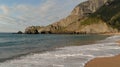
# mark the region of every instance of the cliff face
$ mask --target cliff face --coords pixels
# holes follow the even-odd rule
[[[25,29],[25,33],[28,34],[38,34],[39,32],[37,31],[43,27],[37,26],[29,26],[31,27],[28,27]]]
[[[88,18],[89,14],[90,15],[97,11],[98,9],[106,3],[109,1],[107,0],[89,0],[87,1],[82,3],[76,6],[73,10],[69,16],[59,21],[45,27],[43,27],[36,30],[40,33],[84,33],[82,32],[87,33],[100,33],[111,32],[115,32],[117,31],[111,28],[112,27],[107,26],[107,24],[103,22],[100,21],[102,20],[98,21],[90,21],[93,22],[102,22],[98,24],[94,24],[86,25],[80,23],[84,21]],[[30,27],[29,30],[27,27],[27,31],[26,29],[25,33],[29,32]],[[104,30],[101,30],[101,28],[103,29],[104,27]]]
[[[89,4],[89,9],[94,12],[99,8],[105,4],[108,0],[89,0],[90,6]]]
[[[88,15],[95,12],[95,11],[105,4],[108,0],[89,0],[87,1],[82,3],[75,7],[76,8],[72,11],[71,15],[79,15],[81,17]]]
[[[65,27],[72,23],[78,21],[76,20],[81,20],[82,19],[90,14],[94,13],[97,9],[104,5],[107,1],[108,0],[89,0],[87,1],[82,3],[76,6],[73,10],[69,16],[59,21],[52,24],[54,26],[58,26]]]
[[[119,30],[120,30],[120,0],[111,0],[104,5],[104,6],[99,9],[93,14],[91,15],[93,16],[89,16],[95,18],[96,17],[100,18],[105,21],[108,25]]]
[[[77,33],[79,34],[80,33],[87,33],[85,34],[89,33],[87,34],[92,33],[92,34],[99,33],[109,33],[118,32],[118,30],[117,29],[113,29],[112,27],[107,25],[104,21],[100,20],[96,21],[92,21],[94,22],[90,24],[83,24],[79,22],[79,21],[67,26],[65,29],[65,31]],[[81,21],[84,21],[88,18],[85,19]]]

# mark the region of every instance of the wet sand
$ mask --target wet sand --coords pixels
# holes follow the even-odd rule
[[[112,57],[100,58],[96,58],[92,60],[85,65],[85,67],[120,67],[120,55],[118,56]]]
[[[120,55],[112,57],[96,58],[94,59],[89,62],[84,66],[87,67],[120,67]],[[120,41],[118,41],[116,42],[120,44]]]

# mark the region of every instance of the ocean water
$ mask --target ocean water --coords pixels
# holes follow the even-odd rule
[[[109,37],[104,35],[54,35],[56,34],[52,35],[47,34],[45,35],[35,35],[17,34],[0,34],[0,67],[84,67],[85,63],[86,63],[92,59],[98,57],[107,57],[116,55],[120,54],[120,47],[116,41],[120,39],[120,36],[113,36]]]

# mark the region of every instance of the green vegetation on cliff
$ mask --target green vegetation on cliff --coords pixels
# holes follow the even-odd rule
[[[83,22],[81,23],[84,24],[89,24],[98,22],[99,20],[103,20],[105,22],[109,25],[113,27],[114,28],[116,28],[120,30],[120,0],[109,0],[106,4],[99,9],[94,13],[90,15],[88,19],[87,19]],[[98,18],[99,18],[99,19],[98,20]]]
[[[84,21],[79,24],[84,25],[90,25],[95,23],[99,23],[99,22],[101,19],[97,17],[90,17],[84,20]]]
[[[53,33],[53,34],[57,33],[61,34],[62,33],[78,33],[76,34],[81,33],[109,33],[118,32],[119,29],[120,31],[120,0],[90,0],[86,1],[82,3],[75,7],[71,14],[67,17],[63,19],[62,19],[59,21],[50,25],[43,27],[38,27],[40,26],[36,27],[37,26],[33,27],[34,26],[26,28],[25,33],[29,34],[33,33],[31,34],[40,33],[51,33],[49,34]]]

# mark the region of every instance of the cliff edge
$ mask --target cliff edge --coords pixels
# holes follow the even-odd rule
[[[98,14],[97,12],[99,12],[98,10],[102,9],[103,5],[104,7],[106,6],[110,6],[110,4],[113,4],[111,3],[115,1],[113,0],[90,0],[86,1],[82,3],[81,3],[75,7],[69,16],[59,21],[49,25],[45,27],[32,27],[32,28],[30,27],[26,28],[25,33],[29,34],[42,33],[60,34],[62,34],[69,33],[67,34],[74,33],[72,34],[78,33],[76,34],[83,33],[105,33],[118,32],[118,30],[107,23],[106,22],[103,18],[99,17],[98,17],[97,13]],[[93,16],[94,14],[94,18]]]

